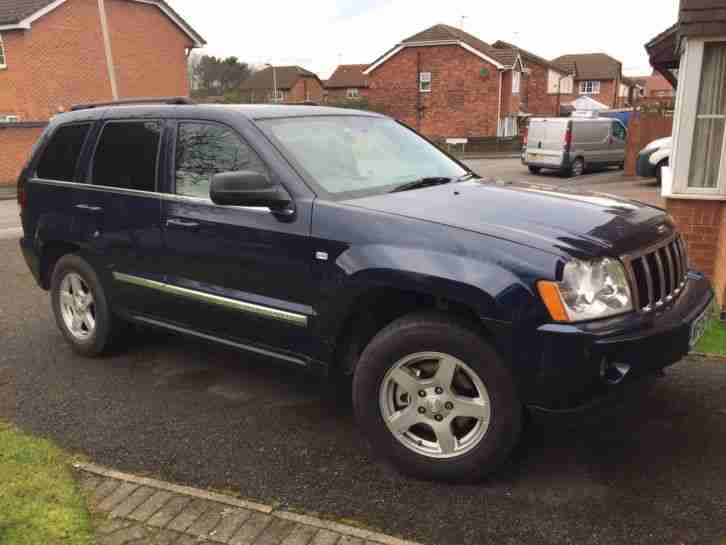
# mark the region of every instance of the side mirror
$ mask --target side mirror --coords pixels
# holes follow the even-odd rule
[[[235,206],[267,207],[274,211],[283,211],[292,203],[291,198],[281,186],[271,182],[266,174],[253,171],[233,171],[214,175],[211,182],[210,195],[211,201],[218,205]]]

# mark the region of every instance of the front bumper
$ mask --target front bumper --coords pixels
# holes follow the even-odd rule
[[[656,166],[650,163],[650,158],[656,150],[651,150],[644,152],[642,152],[638,155],[636,163],[636,175],[641,177],[652,178],[656,176]]]
[[[529,404],[559,410],[568,409],[584,405],[601,396],[605,396],[630,381],[656,372],[679,361],[690,352],[691,325],[710,305],[714,297],[709,281],[700,274],[690,272],[688,284],[677,300],[655,312],[644,314],[634,312],[624,316],[580,324],[547,324],[538,328],[537,333],[541,354],[536,375],[528,385],[525,398]],[[602,376],[602,368],[615,363],[627,365],[629,369],[622,382],[616,385],[609,384]]]

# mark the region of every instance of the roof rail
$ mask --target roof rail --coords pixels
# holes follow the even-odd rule
[[[80,104],[71,107],[69,111],[76,111],[96,108],[113,106],[136,105],[154,104],[169,105],[192,105],[196,103],[187,97],[177,96],[179,97],[155,98],[125,99],[116,101]]]

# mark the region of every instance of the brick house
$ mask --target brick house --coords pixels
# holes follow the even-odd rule
[[[517,134],[525,119],[533,115],[557,115],[560,84],[569,76],[563,67],[502,41],[491,45],[459,29],[447,25],[439,24],[406,39],[389,50],[370,65],[363,73],[369,77],[369,101],[377,109],[401,120],[432,138],[459,137],[511,136]]]
[[[590,53],[588,54],[578,54],[564,55],[554,59],[554,62],[568,69],[574,76],[574,84],[568,93],[563,93],[562,103],[570,103],[583,96],[589,97],[610,108],[623,108],[633,105],[635,98],[636,82],[623,76],[621,62],[603,53]]]
[[[368,77],[362,73],[367,69],[368,65],[364,64],[349,64],[345,65],[339,65],[328,80],[324,84],[325,90],[326,102],[331,104],[349,101],[363,100],[367,98],[369,86]]]
[[[649,42],[646,46],[652,66],[669,82],[676,87],[676,102],[673,129],[673,145],[669,166],[663,169],[662,193],[666,200],[666,207],[675,220],[687,243],[692,266],[708,275],[713,281],[717,298],[723,313],[726,301],[726,0],[681,0],[678,23]]]
[[[205,41],[164,0],[1,0],[0,5],[0,120],[9,117],[14,121],[42,121],[76,103],[132,98],[188,95],[187,56],[190,50],[204,45]]]
[[[319,104],[323,102],[324,91],[322,82],[316,74],[298,66],[280,66],[272,67],[268,67],[254,73],[240,85],[242,103],[258,103],[277,102],[291,104],[309,102]],[[277,90],[277,99],[274,95]]]

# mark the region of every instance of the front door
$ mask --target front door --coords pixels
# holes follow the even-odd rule
[[[167,292],[172,303],[169,319],[180,326],[205,334],[237,341],[249,346],[286,350],[292,353],[305,353],[310,340],[308,332],[314,313],[311,306],[314,296],[312,273],[313,250],[310,235],[311,203],[296,203],[297,211],[293,217],[277,215],[268,209],[214,205],[209,198],[211,179],[217,173],[244,170],[265,171],[274,181],[274,176],[254,151],[234,129],[217,123],[183,121],[176,126],[172,187],[162,206],[162,221],[165,245],[162,259],[166,269]]]
[[[609,147],[610,155],[609,159],[611,164],[618,164],[616,165],[624,164],[625,160],[625,155],[627,135],[627,131],[623,124],[618,121],[612,121],[611,137],[609,141]]]

